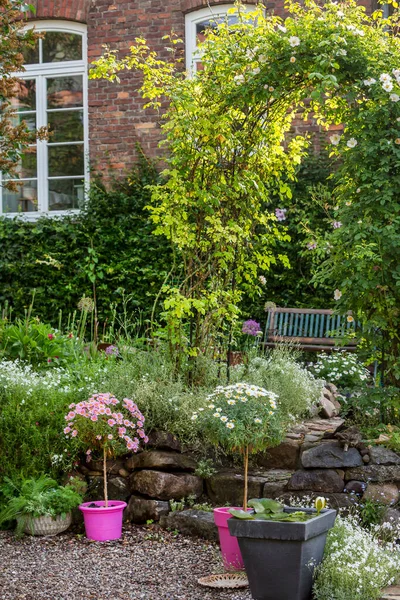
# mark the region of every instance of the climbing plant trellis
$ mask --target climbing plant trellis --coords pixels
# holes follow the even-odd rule
[[[400,41],[393,33],[398,21],[397,10],[391,19],[384,19],[381,10],[368,17],[364,8],[353,2],[317,4],[307,0],[304,6],[288,3],[286,20],[267,14],[261,6],[250,14],[237,5],[238,23],[221,23],[207,32],[200,50],[204,69],[188,77],[179,63],[180,41],[170,37],[171,62],[162,61],[141,38],[136,40],[127,57],[120,58],[110,49],[96,63],[90,77],[118,80],[118,72],[131,68],[143,72],[142,95],[153,109],[169,103],[163,116],[166,156],[165,183],[153,188],[151,211],[157,233],[167,236],[184,260],[184,276],[179,286],[166,285],[165,317],[171,346],[193,354],[213,344],[224,323],[236,321],[241,295],[260,293],[258,278],[272,263],[288,261],[274,252],[276,241],[286,235],[269,206],[271,197],[290,198],[290,183],[310,141],[302,136],[287,136],[294,116],[300,109],[306,117],[311,111],[322,127],[344,123],[343,133],[326,137],[338,159],[335,216],[331,234],[311,245],[314,251],[325,253],[326,260],[316,279],[330,279],[340,309],[352,308],[370,329],[380,327],[387,341],[389,354],[397,354],[400,291],[400,205],[398,201],[400,148]]]

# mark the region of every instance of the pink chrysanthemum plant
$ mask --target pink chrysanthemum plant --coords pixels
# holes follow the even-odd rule
[[[68,424],[63,430],[67,438],[75,438],[80,444],[86,446],[87,461],[89,462],[94,451],[101,451],[103,458],[104,490],[105,507],[108,507],[107,474],[106,460],[108,456],[121,455],[128,451],[137,452],[141,443],[147,443],[148,439],[144,430],[145,418],[134,402],[126,398],[121,401],[109,393],[95,394],[85,401],[69,405],[70,412],[64,417]]]

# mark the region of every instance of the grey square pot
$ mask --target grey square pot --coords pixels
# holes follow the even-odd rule
[[[253,600],[310,600],[312,591],[313,573],[315,566],[321,563],[328,531],[333,527],[336,516],[336,510],[327,509],[322,511],[319,516],[306,522],[278,522],[259,520],[241,520],[233,518],[228,520],[228,524],[231,535],[237,536],[246,571]],[[313,509],[302,509],[285,507],[285,512],[294,512],[300,510],[310,513],[317,512]]]

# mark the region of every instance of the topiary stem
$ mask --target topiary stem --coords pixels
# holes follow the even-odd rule
[[[103,466],[104,486],[104,494],[105,506],[107,509],[108,505],[108,496],[107,479],[107,475],[106,454],[106,448],[104,445],[103,450]]]
[[[247,510],[248,482],[248,466],[249,448],[247,445],[245,449],[244,464],[244,493],[243,508],[245,512]]]

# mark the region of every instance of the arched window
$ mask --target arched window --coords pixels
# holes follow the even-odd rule
[[[185,37],[186,59],[186,69],[190,72],[194,72],[202,68],[200,54],[197,48],[198,44],[204,40],[204,33],[207,28],[214,27],[220,22],[227,20],[229,24],[233,24],[237,22],[238,17],[234,14],[228,14],[229,9],[234,8],[234,4],[227,4],[203,8],[194,12],[190,13],[185,16]],[[250,10],[255,7],[246,7],[246,10]]]
[[[12,105],[16,112],[16,123],[24,120],[31,130],[48,125],[50,133],[48,140],[38,141],[25,151],[21,159],[18,170],[22,185],[17,192],[12,192],[0,186],[1,201],[0,205],[2,214],[26,213],[30,217],[43,213],[59,214],[63,211],[79,209],[84,201],[85,187],[88,178],[87,65],[86,26],[75,23],[55,21],[34,23],[35,29],[44,33],[43,38],[39,39],[34,49],[30,49],[25,58],[25,71],[19,74],[21,81],[18,87],[18,96],[12,99]]]

